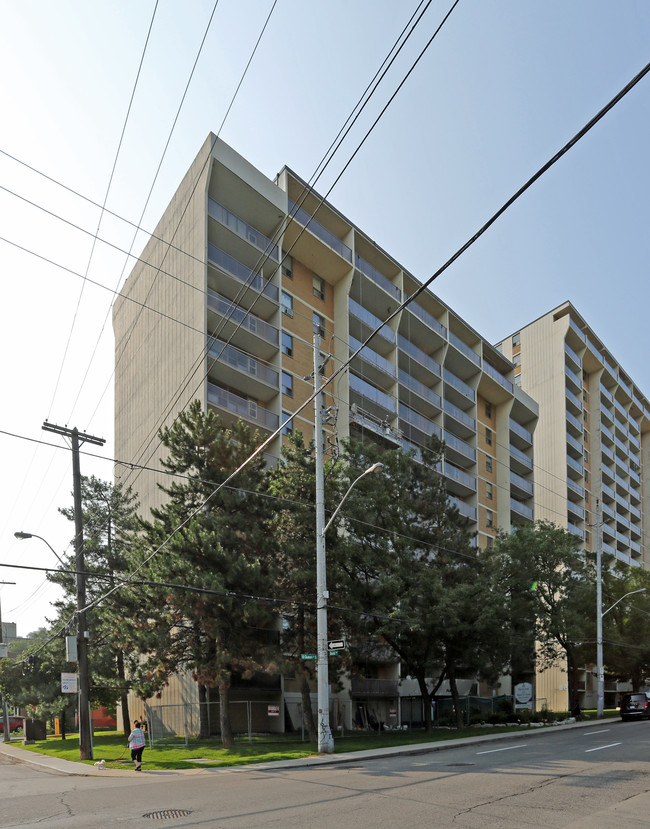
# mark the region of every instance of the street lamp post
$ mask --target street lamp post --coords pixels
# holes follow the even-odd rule
[[[326,557],[325,534],[346,499],[359,480],[368,474],[378,472],[383,468],[383,464],[375,463],[361,474],[351,485],[326,524],[325,521],[324,498],[324,458],[322,412],[322,392],[320,388],[320,335],[316,332],[314,336],[314,384],[316,392],[314,397],[315,417],[315,492],[316,521],[317,633],[317,696],[318,718],[318,754],[333,754],[334,747],[329,718],[329,702],[327,601],[329,597],[326,584]]]
[[[646,592],[646,588],[642,588],[626,593],[603,612],[602,607],[602,545],[600,515],[600,503],[597,499],[596,506],[597,550],[597,718],[602,718],[604,714],[604,674],[602,621],[605,615],[624,599],[631,595]]]

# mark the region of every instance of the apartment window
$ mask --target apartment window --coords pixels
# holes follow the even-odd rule
[[[485,431],[485,436],[486,444],[491,447],[493,440],[493,434],[491,429],[487,427]]]
[[[493,511],[491,510],[486,510],[486,526],[489,528],[493,528],[494,524],[494,518]]]
[[[313,332],[318,333],[321,337],[325,337],[325,319],[319,314],[313,311]]]
[[[293,420],[290,419],[291,417],[290,413],[283,411],[282,414],[282,421],[283,425],[282,430],[282,434],[287,435],[293,434]]]
[[[285,332],[282,332],[282,340],[281,349],[283,354],[289,357],[293,357],[293,337],[289,334]]]
[[[585,542],[586,544],[590,544],[590,533],[589,531],[585,531]]]
[[[486,499],[491,500],[493,500],[493,487],[492,483],[488,482],[486,482]]]
[[[492,536],[488,536],[486,540],[486,549],[492,549],[494,544],[494,541]]]
[[[589,474],[588,470],[584,470],[584,481],[586,484],[589,483]]]
[[[489,402],[485,402],[485,416],[488,418],[492,418],[492,404]]]
[[[319,299],[324,300],[325,298],[325,283],[323,279],[317,275],[313,273],[313,295]]]
[[[516,354],[513,354],[512,361],[515,366],[518,367],[521,365],[521,352],[517,352]]]
[[[282,274],[289,279],[293,279],[293,261],[291,256],[287,254],[283,259],[282,268]]]
[[[514,385],[518,387],[521,387],[521,374],[515,374],[514,381]]]
[[[288,396],[293,397],[293,376],[285,371],[282,371],[282,392]]]
[[[492,473],[493,469],[493,461],[491,457],[486,455],[485,458],[485,471],[491,473]]]
[[[518,345],[520,345],[520,332],[516,332],[512,337],[512,346],[514,347]]]
[[[289,294],[283,291],[281,293],[281,300],[282,312],[288,316],[293,318],[293,297]]]

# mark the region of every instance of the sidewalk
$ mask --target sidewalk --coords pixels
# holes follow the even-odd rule
[[[203,775],[225,770],[238,772],[300,768],[316,766],[357,763],[375,759],[431,753],[465,745],[479,744],[511,739],[518,740],[524,732],[527,738],[547,733],[560,729],[592,727],[602,721],[592,720],[539,728],[522,728],[518,731],[502,733],[491,729],[476,736],[442,741],[325,755],[314,755],[301,758],[235,766],[216,766],[208,764],[203,768],[146,771],[146,760],[142,775],[137,775],[129,764],[123,768],[108,767],[101,769],[79,762],[73,762],[30,751],[16,745],[0,743],[0,753],[12,762],[29,765],[41,771],[62,775],[76,776],[145,778],[152,776],[192,776]]]

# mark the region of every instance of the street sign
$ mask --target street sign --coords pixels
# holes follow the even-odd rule
[[[328,653],[329,656],[337,656],[339,655],[339,651],[337,650],[330,650]]]
[[[315,654],[301,654],[301,659],[306,660],[317,660],[317,655]]]
[[[328,642],[328,649],[330,652],[345,649],[346,645],[345,640],[333,640]]]
[[[61,693],[72,693],[76,694],[78,692],[77,673],[69,673],[61,672]]]
[[[267,704],[267,712],[268,716],[280,716],[280,706],[275,704]]]

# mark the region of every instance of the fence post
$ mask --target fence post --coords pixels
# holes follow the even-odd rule
[[[248,729],[249,743],[252,744],[252,704],[251,700],[247,700],[247,709]]]

